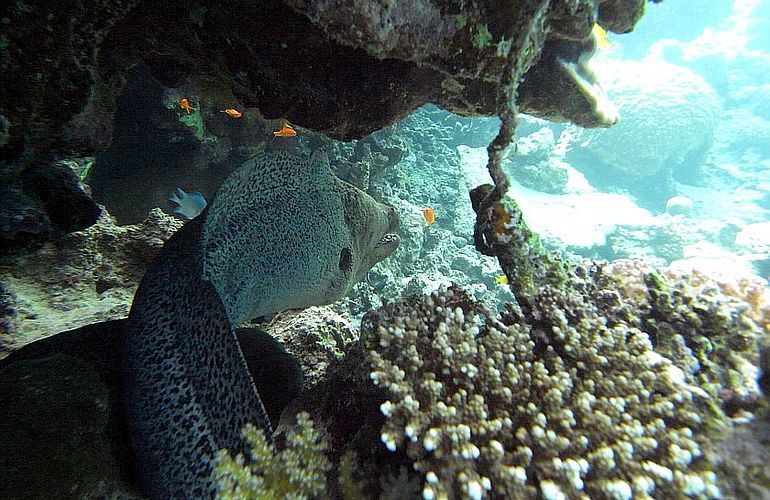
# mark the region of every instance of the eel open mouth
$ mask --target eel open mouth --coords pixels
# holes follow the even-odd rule
[[[378,241],[378,246],[389,245],[398,245],[400,242],[400,236],[395,233],[387,233]]]
[[[397,248],[400,242],[401,238],[395,231],[397,231],[400,225],[400,220],[398,215],[394,208],[388,206],[388,226],[384,234],[377,243],[377,248],[387,248],[392,252]]]

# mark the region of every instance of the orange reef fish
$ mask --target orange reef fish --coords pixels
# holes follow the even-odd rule
[[[596,40],[596,44],[599,49],[604,49],[610,46],[610,41],[609,43],[607,31],[598,24],[594,24],[592,31],[592,34]]]
[[[231,118],[241,118],[243,113],[233,108],[227,108],[227,109],[220,111],[226,114]]]
[[[291,126],[288,122],[283,125],[281,129],[273,132],[274,137],[293,137],[297,135],[297,132]]]
[[[435,223],[435,212],[434,208],[423,208],[423,215],[424,219],[427,224],[431,225]]]
[[[185,111],[189,114],[194,110],[188,98],[182,98],[179,102],[179,107]]]

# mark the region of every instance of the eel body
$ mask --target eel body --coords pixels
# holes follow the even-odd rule
[[[124,337],[124,396],[137,473],[147,493],[156,498],[210,498],[217,492],[212,467],[218,450],[226,448],[234,452],[247,452],[240,430],[246,422],[255,423],[271,437],[271,426],[240,349],[233,329],[244,320],[282,310],[332,303],[342,297],[377,262],[391,254],[399,243],[396,212],[334,176],[324,155],[304,159],[288,151],[266,152],[245,163],[225,180],[211,205],[172,237],[146,273],[136,293]]]

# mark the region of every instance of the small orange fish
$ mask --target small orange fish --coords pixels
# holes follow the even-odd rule
[[[182,98],[179,102],[179,107],[185,111],[189,114],[194,110],[188,98]]]
[[[226,114],[231,118],[241,118],[243,113],[233,108],[227,108],[227,109],[220,111]]]
[[[293,137],[297,135],[296,129],[295,131],[288,122],[283,125],[281,129],[273,132],[274,137]]]
[[[423,208],[423,215],[425,222],[429,225],[431,225],[435,223],[435,212],[434,208]]]

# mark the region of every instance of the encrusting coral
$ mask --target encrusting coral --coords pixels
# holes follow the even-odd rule
[[[387,392],[388,399],[379,407],[386,418],[380,437],[389,450],[404,449],[424,479],[423,498],[485,497],[526,498],[672,498],[687,495],[720,496],[716,475],[712,470],[708,441],[726,420],[712,396],[695,385],[687,373],[654,350],[648,334],[620,320],[609,320],[586,292],[567,295],[548,286],[532,296],[530,311],[508,306],[498,317],[456,287],[424,297],[410,297],[365,317],[364,332],[374,349],[369,357],[372,381]]]
[[[697,385],[719,399],[725,411],[732,416],[744,411],[753,412],[760,397],[760,389],[757,383],[759,358],[758,344],[767,333],[770,322],[770,304],[766,303],[765,287],[760,278],[742,277],[720,281],[701,272],[684,273],[665,270],[661,272],[653,271],[637,261],[617,261],[608,266],[604,273],[620,285],[618,289],[624,301],[637,313],[634,325],[649,333],[658,352],[671,359],[691,376]]]

